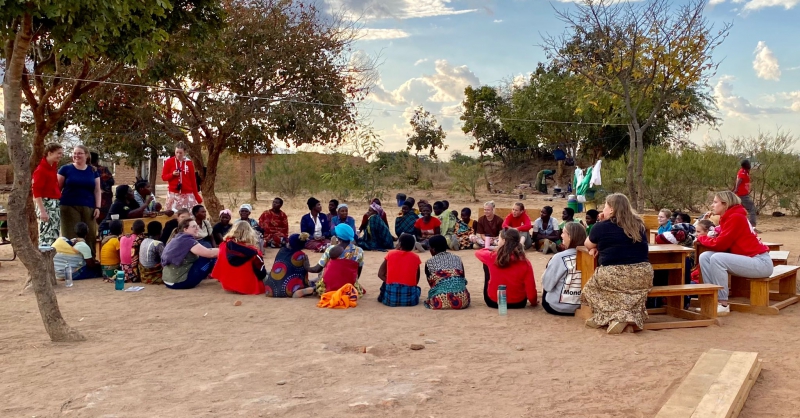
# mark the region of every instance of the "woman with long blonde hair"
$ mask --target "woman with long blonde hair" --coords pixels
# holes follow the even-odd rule
[[[219,246],[219,258],[211,274],[212,277],[220,282],[224,290],[242,294],[265,294],[265,287],[262,280],[268,275],[264,265],[262,252],[259,248],[259,238],[255,230],[246,222],[237,222],[231,228],[229,232],[225,235],[224,240]]]
[[[620,334],[628,327],[641,331],[647,318],[646,305],[647,295],[652,286],[653,270],[648,257],[648,246],[644,224],[640,216],[635,213],[627,197],[622,194],[611,194],[606,199],[604,209],[584,244],[593,256],[598,257],[598,267],[582,291],[582,302],[588,304],[594,315],[586,321],[586,327],[597,328],[607,326],[608,334]]]

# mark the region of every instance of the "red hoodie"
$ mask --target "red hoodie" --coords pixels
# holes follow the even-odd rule
[[[168,186],[169,192],[178,193],[177,186],[178,182],[182,184],[180,193],[185,194],[191,194],[197,192],[194,166],[192,161],[187,158],[180,162],[179,163],[174,156],[164,161],[162,176],[162,180],[168,182]],[[173,172],[177,169],[175,168],[180,168],[181,174],[177,177],[173,176]]]
[[[43,158],[35,170],[32,177],[32,190],[34,198],[39,198],[60,199],[61,195],[61,191],[58,184],[57,171],[57,163],[51,165],[47,163],[46,158]]]
[[[708,247],[710,251],[724,252],[751,257],[768,252],[769,248],[761,243],[757,236],[753,233],[747,219],[747,213],[742,205],[733,205],[720,217],[720,233],[715,237],[701,236],[697,239],[703,246]]]
[[[537,294],[532,265],[529,260],[518,260],[512,259],[511,264],[505,268],[501,268],[495,264],[497,253],[487,249],[480,249],[475,254],[478,259],[489,268],[489,278],[490,276],[487,292],[489,297],[492,301],[497,302],[497,289],[499,285],[506,285],[506,290],[507,302],[510,304],[519,303],[527,298],[533,306],[537,305]]]

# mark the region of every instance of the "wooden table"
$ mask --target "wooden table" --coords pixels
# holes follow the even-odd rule
[[[649,260],[655,270],[667,270],[669,273],[668,286],[684,286],[685,262],[687,256],[692,253],[695,249],[672,244],[664,245],[649,245]],[[706,326],[717,321],[683,309],[683,297],[667,297],[667,305],[663,308],[649,309],[648,314],[668,314],[683,319],[694,321],[694,323],[683,322],[653,323],[645,324],[645,329],[654,329],[675,328],[687,326]],[[590,255],[586,247],[578,247],[576,264],[577,269],[581,271],[581,287],[583,288],[593,274],[597,266],[597,260]],[[576,317],[587,319],[592,316],[591,309],[587,306],[583,306],[576,311]],[[716,312],[705,314],[716,316]],[[653,288],[657,294],[658,287]]]
[[[783,245],[782,243],[766,242],[762,241],[762,244],[768,247],[770,251],[780,251]]]

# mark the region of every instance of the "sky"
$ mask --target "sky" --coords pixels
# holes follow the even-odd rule
[[[555,11],[576,7],[572,2],[533,0],[324,0],[332,10],[341,10],[357,17],[363,34],[356,46],[357,52],[380,57],[379,79],[361,108],[383,140],[385,150],[404,150],[406,137],[410,130],[409,119],[414,107],[421,105],[435,115],[447,133],[445,158],[454,151],[475,155],[469,148],[470,140],[460,130],[460,107],[465,86],[497,85],[526,75],[547,59],[540,45],[543,35],[558,35],[565,31],[565,25],[557,19]],[[756,135],[761,132],[791,131],[796,137],[800,136],[800,49],[796,44],[800,38],[800,0],[710,0],[704,14],[717,29],[727,22],[733,25],[727,38],[714,54],[713,59],[721,63],[709,87],[716,99],[722,124],[714,130],[702,125],[688,137],[698,143],[741,135]]]

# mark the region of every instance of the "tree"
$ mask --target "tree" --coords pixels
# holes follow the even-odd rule
[[[547,36],[543,39],[545,51],[556,63],[581,76],[588,83],[608,96],[616,109],[623,109],[630,139],[630,154],[627,178],[629,196],[638,210],[643,209],[641,193],[643,185],[644,132],[657,121],[658,113],[668,106],[675,113],[685,112],[690,104],[684,92],[689,89],[707,90],[709,78],[714,75],[718,64],[712,60],[712,53],[725,39],[732,25],[726,24],[717,32],[703,15],[707,2],[703,0],[691,0],[685,4],[673,6],[669,0],[651,0],[641,3],[606,0],[586,0],[572,11],[560,11],[556,14],[569,27],[568,33],[559,37]]]
[[[148,83],[158,85],[149,102],[157,104],[148,107],[150,125],[166,133],[174,141],[184,141],[190,157],[198,168],[206,167],[200,174],[205,203],[211,213],[219,212],[220,204],[215,192],[220,157],[225,150],[248,154],[255,152],[269,153],[279,141],[289,146],[314,145],[338,145],[355,126],[357,115],[355,104],[366,96],[371,77],[372,62],[351,52],[358,29],[343,18],[325,15],[313,5],[291,0],[253,0],[249,1],[229,1],[224,4],[227,18],[218,35],[203,42],[188,42],[188,33],[172,38],[156,59],[152,61],[144,76]]]
[[[31,196],[31,168],[42,158],[44,138],[57,125],[77,98],[98,85],[122,66],[142,64],[176,28],[196,28],[196,23],[214,19],[216,15],[214,4],[209,0],[183,0],[173,4],[160,0],[120,0],[113,2],[89,2],[74,0],[32,0],[26,1],[3,2],[0,12],[6,69],[3,86],[5,110],[4,125],[15,178],[9,201],[9,232],[13,238],[12,245],[29,274],[46,330],[53,341],[75,341],[85,339],[80,333],[68,326],[61,315],[51,282],[54,278],[52,258],[41,253],[34,242],[37,231],[27,218],[33,211]],[[35,127],[32,149],[25,146],[21,121],[23,96],[26,104],[32,110]]]
[[[445,150],[449,147],[443,143],[446,135],[441,125],[437,125],[437,119],[430,113],[420,106],[415,109],[409,123],[412,128],[412,132],[407,135],[407,151],[414,150],[415,156],[413,163],[413,172],[409,178],[415,186],[419,181],[421,174],[419,155],[421,151],[427,150],[431,159],[437,159],[436,150]]]

